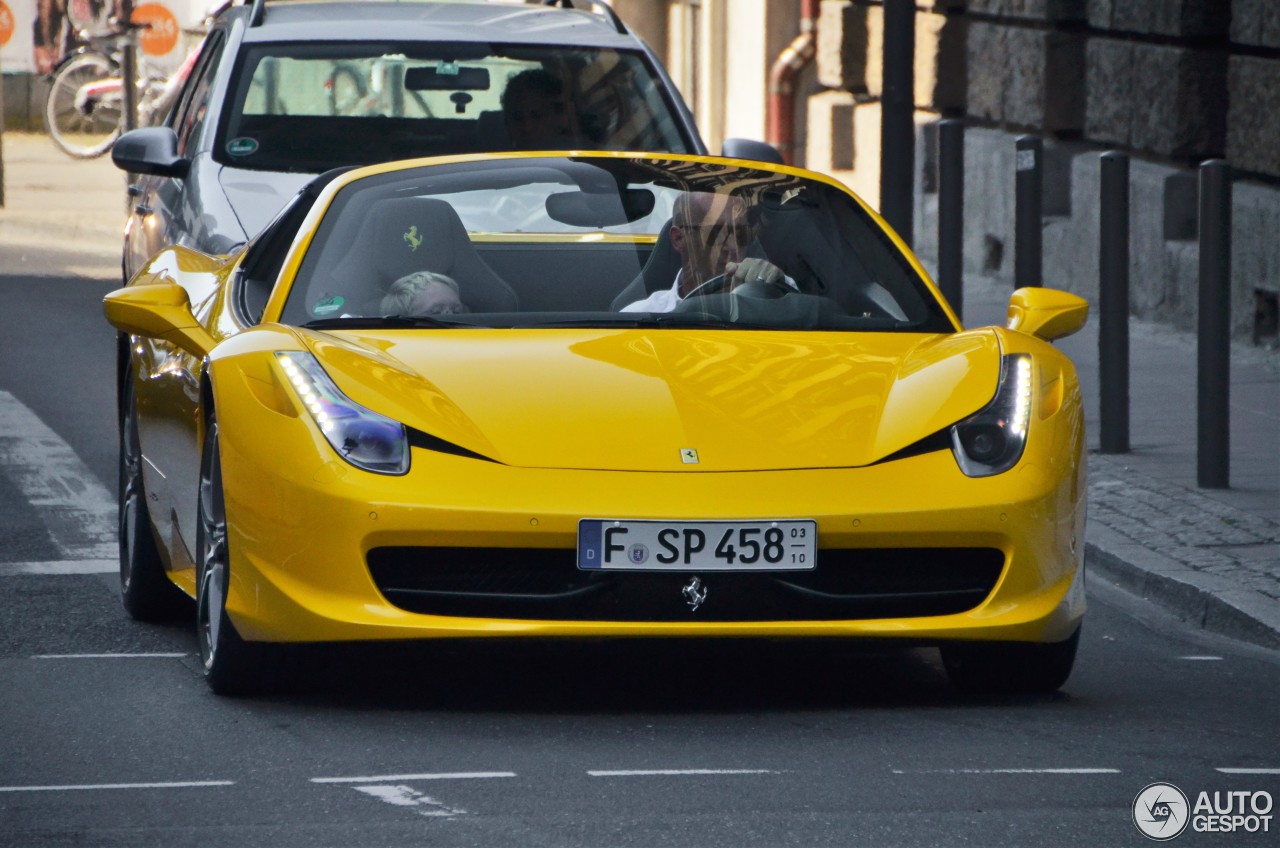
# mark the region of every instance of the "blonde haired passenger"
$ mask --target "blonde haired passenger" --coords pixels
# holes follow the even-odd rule
[[[381,314],[386,315],[430,315],[464,313],[470,311],[461,300],[458,284],[446,275],[428,271],[417,271],[395,280],[381,302]]]

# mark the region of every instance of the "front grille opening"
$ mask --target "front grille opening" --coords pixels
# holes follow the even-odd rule
[[[979,606],[992,591],[1004,567],[1004,553],[994,548],[895,548],[819,550],[817,568],[810,572],[736,573],[713,572],[700,574],[709,595],[695,611],[685,601],[682,590],[693,574],[583,571],[577,569],[574,550],[519,548],[383,547],[370,550],[367,563],[377,588],[391,604],[411,612],[437,615],[543,620],[655,622],[807,620],[820,621],[920,617],[961,613]]]

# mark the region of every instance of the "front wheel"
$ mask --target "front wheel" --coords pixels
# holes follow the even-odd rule
[[[62,151],[76,158],[93,158],[106,153],[120,134],[123,112],[123,96],[120,70],[109,57],[96,53],[82,53],[71,58],[54,72],[45,110],[46,121],[51,138]]]
[[[268,674],[266,648],[243,640],[236,631],[226,612],[226,602],[230,579],[230,562],[217,421],[211,418],[207,428],[202,457],[198,495],[198,519],[196,549],[197,575],[197,636],[204,675],[210,687],[218,694],[227,695],[251,694],[265,689]]]
[[[944,665],[953,684],[963,690],[973,692],[1043,694],[1058,691],[1072,673],[1081,631],[1079,625],[1067,640],[1056,643],[958,643],[942,645],[941,652]]]

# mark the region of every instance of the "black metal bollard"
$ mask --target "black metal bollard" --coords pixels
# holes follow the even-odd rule
[[[1101,158],[1099,283],[1099,306],[1100,445],[1102,453],[1124,453],[1130,450],[1129,272],[1130,204],[1130,161],[1127,153],[1107,152]]]
[[[129,30],[130,37],[125,39],[121,53],[121,61],[123,130],[128,131],[137,128],[138,84],[137,48],[138,40],[133,36],[139,30]],[[133,0],[122,0],[120,7],[120,18],[123,25],[130,26],[135,5]]]
[[[3,148],[4,118],[3,68],[0,66],[0,208],[4,208],[5,204],[5,177]]]
[[[1199,293],[1197,394],[1197,483],[1202,488],[1229,488],[1230,290],[1231,206],[1232,191],[1230,166],[1223,160],[1211,160],[1201,164],[1199,176]]]
[[[1039,137],[1020,136],[1016,142],[1015,183],[1015,287],[1042,286],[1043,168],[1043,142]]]
[[[959,317],[963,320],[963,228],[964,190],[964,122],[957,119],[948,119],[938,122],[938,163],[937,167],[938,203],[938,282],[943,294]]]
[[[883,91],[881,103],[881,160],[880,203],[882,216],[909,246],[913,241],[914,136],[914,53],[915,4],[909,0],[891,0],[884,4]]]

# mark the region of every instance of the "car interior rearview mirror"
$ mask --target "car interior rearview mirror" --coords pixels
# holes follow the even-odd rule
[[[463,91],[490,90],[490,74],[488,68],[459,65],[455,62],[443,61],[434,66],[421,66],[411,67],[406,70],[404,78],[405,89],[412,91]]]
[[[554,194],[547,197],[546,210],[549,217],[558,222],[577,227],[602,228],[621,225],[634,222],[649,215],[654,209],[656,200],[653,192],[646,189],[625,189],[620,192],[599,193],[583,191],[573,191]]]

